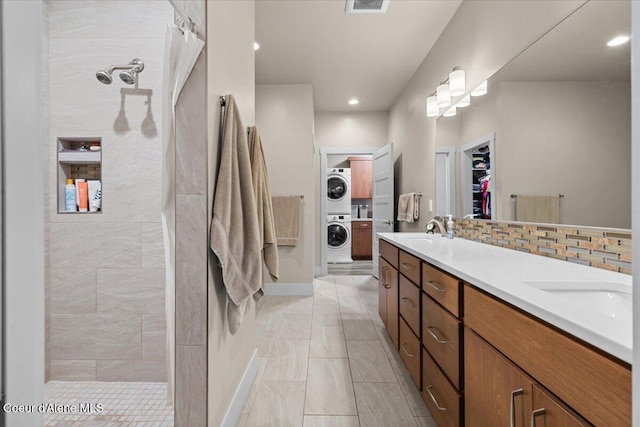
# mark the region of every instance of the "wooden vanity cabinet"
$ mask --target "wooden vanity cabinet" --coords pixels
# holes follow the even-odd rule
[[[358,260],[372,260],[372,221],[352,221],[352,258]]]

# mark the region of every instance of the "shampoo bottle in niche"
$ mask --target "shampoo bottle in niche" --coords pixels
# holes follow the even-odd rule
[[[67,179],[67,184],[65,187],[65,212],[77,212],[76,197],[76,188],[73,182],[73,179]]]
[[[454,233],[453,229],[454,227],[454,223],[452,219],[452,214],[448,214],[447,229],[447,238],[449,239],[453,239],[454,237]]]
[[[88,185],[85,179],[76,179],[77,197],[77,203],[79,212],[88,212]]]

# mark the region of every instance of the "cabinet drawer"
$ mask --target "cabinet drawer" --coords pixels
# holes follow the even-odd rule
[[[372,224],[371,221],[352,221],[352,228],[357,229],[370,229],[372,228]]]
[[[420,337],[420,289],[405,277],[400,274],[399,288],[400,286],[399,311],[408,325],[417,336]]]
[[[401,357],[407,368],[413,381],[419,389],[421,389],[420,380],[421,348],[419,339],[418,339],[407,325],[404,319],[400,318],[400,333],[399,350]]]
[[[398,269],[398,257],[399,249],[386,241],[382,239],[379,239],[379,254],[389,262],[393,266]]]
[[[460,346],[460,339],[462,332],[462,323],[456,318],[433,301],[430,297],[423,293],[422,296],[422,342],[432,356],[439,365],[450,380],[459,390],[463,390],[463,377],[461,369]]]
[[[462,397],[452,386],[425,349],[422,350],[423,368],[423,386],[422,397],[435,421],[439,427],[460,427],[460,410]]]
[[[593,424],[610,427],[617,426],[627,426],[631,424],[631,368],[622,362],[606,356],[574,338],[507,304],[468,285],[465,285],[465,324],[476,332],[549,390]]]
[[[423,280],[422,287],[424,291],[440,304],[457,317],[461,317],[462,313],[460,301],[462,285],[460,280],[426,263],[422,263],[422,272]]]
[[[417,285],[420,286],[420,268],[421,262],[418,258],[403,251],[400,251],[399,256],[399,265],[398,270]]]

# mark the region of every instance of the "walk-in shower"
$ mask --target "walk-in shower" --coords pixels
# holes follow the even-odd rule
[[[99,70],[96,74],[96,78],[102,83],[107,85],[111,84],[113,80],[112,75],[115,70],[124,70],[118,75],[125,84],[133,85],[136,81],[137,75],[144,70],[144,63],[141,59],[135,58],[126,65],[112,65],[103,70]]]

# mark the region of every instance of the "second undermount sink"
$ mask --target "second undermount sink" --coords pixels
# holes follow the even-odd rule
[[[609,317],[619,319],[625,322],[632,322],[632,290],[631,286],[623,283],[603,281],[525,281],[523,283],[559,297],[586,308],[590,308]]]

